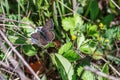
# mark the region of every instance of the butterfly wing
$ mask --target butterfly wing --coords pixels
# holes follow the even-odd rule
[[[55,37],[55,34],[50,30],[45,29],[47,28],[42,28],[41,31],[44,37],[48,42],[52,41]]]
[[[36,33],[31,34],[32,39],[32,43],[35,44],[39,45],[37,46],[42,46],[48,44],[48,42],[40,33],[36,32]]]
[[[46,24],[42,27],[50,30],[52,30],[54,26],[53,21],[52,19],[48,19],[50,20],[46,21]]]
[[[53,32],[52,33],[53,26],[54,28],[53,21],[52,19],[49,19],[43,27],[41,28],[36,29],[36,32],[32,34],[31,33],[32,41],[33,43],[41,46],[42,45],[46,45],[51,41],[53,40],[55,36]]]

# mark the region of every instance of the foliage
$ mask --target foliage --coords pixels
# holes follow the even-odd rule
[[[96,75],[90,71],[84,70],[84,68],[86,65],[91,67],[111,76],[118,76],[119,74],[115,72],[119,71],[120,61],[119,49],[120,39],[120,19],[119,8],[116,6],[120,6],[120,4],[115,4],[110,0],[55,0],[15,0],[17,1],[11,0],[1,0],[0,14],[4,15],[4,17],[5,21],[2,23],[2,19],[0,16],[0,24],[4,24],[5,24],[6,34],[6,35],[9,40],[21,54],[21,55],[28,63],[31,62],[33,63],[37,60],[41,60],[44,65],[45,73],[41,72],[43,71],[38,71],[41,75],[40,74],[42,80],[47,80],[52,79],[56,80],[56,78],[64,80],[76,80],[80,79],[85,80],[110,80],[106,78],[98,75]],[[50,19],[53,19],[54,26],[54,30],[49,30],[52,31],[55,35],[55,39],[49,43],[45,46],[38,46],[32,43],[31,39],[31,34],[35,32],[35,29],[39,27],[44,27],[41,25],[45,25],[46,21]],[[1,45],[0,54],[0,59],[1,61],[6,63],[8,59],[4,53],[6,52],[4,50],[3,52]],[[27,76],[31,78],[31,76],[27,75],[22,62],[19,65],[21,69],[26,75]],[[5,74],[5,75],[9,77],[12,76],[8,73],[4,71],[0,70],[0,72]],[[12,53],[11,55],[15,57],[16,62],[17,61],[20,62],[20,60],[16,58],[16,54]],[[1,44],[5,44],[6,48],[8,48],[8,52],[9,51],[9,47],[3,40]],[[116,71],[115,71],[108,65],[112,65],[112,67],[114,67]],[[46,40],[47,39],[45,35],[45,34],[40,35],[43,36]],[[116,3],[120,3],[120,0],[116,1],[114,2]],[[44,34],[48,32],[47,31],[43,31]],[[51,76],[54,76],[55,78],[51,78]],[[41,30],[40,34],[43,33],[42,32]],[[52,75],[52,71],[54,72]],[[35,57],[36,59],[32,58]],[[6,60],[3,59],[5,58]]]
[[[59,54],[56,54],[52,56],[53,58],[53,62],[56,64],[57,68],[61,71],[59,71],[62,78],[62,79],[67,80],[72,80],[72,77],[74,73],[73,67],[71,63],[69,61]]]

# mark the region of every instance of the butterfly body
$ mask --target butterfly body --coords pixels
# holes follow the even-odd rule
[[[55,37],[54,33],[52,32],[54,25],[53,27],[53,22],[50,18],[50,20],[48,20],[44,26],[40,27],[37,28],[34,33],[31,34],[33,44],[37,44],[38,46],[42,46],[46,45],[54,39]]]

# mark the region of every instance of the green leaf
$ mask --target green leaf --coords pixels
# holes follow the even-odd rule
[[[105,37],[109,39],[109,40],[114,39],[115,39],[115,38],[117,34],[117,28],[109,28],[111,29],[107,29],[105,32]]]
[[[81,17],[77,14],[74,15],[75,27],[81,27],[83,25],[83,21]]]
[[[77,14],[75,14],[74,17],[67,17],[62,20],[62,26],[65,31],[69,31],[70,29],[70,34],[72,35],[76,34],[76,30],[74,29],[81,27],[83,25],[83,21],[81,17]]]
[[[69,42],[65,44],[59,49],[58,53],[61,54],[66,58],[71,61],[75,61],[79,59],[80,58],[78,54],[72,49],[72,42]]]
[[[78,7],[77,9],[77,13],[80,14],[82,14],[84,10],[83,7]]]
[[[81,58],[79,56],[74,50],[69,50],[63,54],[64,57],[70,61],[74,62],[75,61]]]
[[[82,59],[78,65],[77,71],[77,75],[81,78],[78,80],[96,80],[95,77],[95,76],[92,72],[86,71],[84,71],[83,67],[87,65],[90,66],[90,57],[87,57],[83,59],[83,61]]]
[[[65,31],[67,31],[71,29],[74,29],[75,25],[75,22],[73,17],[69,17],[62,20],[62,26]]]
[[[80,51],[86,54],[90,54],[89,55],[93,54],[96,48],[97,43],[95,41],[91,40],[87,41],[89,42],[83,44],[82,46],[81,44]]]
[[[107,56],[107,60],[108,59],[115,62],[116,64],[120,64],[120,58],[118,58],[112,55],[105,55]]]
[[[24,45],[23,48],[24,54],[28,56],[34,56],[37,52],[37,50],[31,45]]]
[[[107,26],[109,26],[111,21],[113,20],[115,16],[111,14],[109,15],[107,15],[107,16],[103,18],[102,23]]]
[[[78,1],[81,5],[83,7],[87,5],[87,0],[78,0]]]
[[[61,55],[59,54],[53,54],[52,57],[53,63],[54,61],[56,65],[62,78],[62,80],[72,80],[72,75],[73,77],[74,73],[73,67],[69,61]]]
[[[87,44],[85,44],[81,46],[80,49],[81,52],[87,54],[92,54],[92,51],[89,45]]]
[[[59,49],[58,53],[60,54],[63,54],[68,51],[68,50],[72,48],[72,42],[69,42],[65,44]]]
[[[0,48],[0,54],[1,52],[0,56],[0,60],[2,60],[7,59],[3,56],[5,56],[4,53],[3,54]]]
[[[45,74],[44,74],[41,79],[42,80],[47,80],[47,78]]]
[[[33,0],[34,5],[36,2],[36,0]]]
[[[92,57],[97,60],[104,58],[103,57],[103,51],[100,49],[98,49],[94,52]]]
[[[0,9],[0,14],[4,13],[3,12],[1,6]]]
[[[95,77],[95,76],[92,72],[88,71],[85,71],[82,76],[82,80],[96,80]]]
[[[32,21],[31,21],[26,17],[25,16],[22,20],[22,22],[26,22],[27,24],[22,24],[22,27],[24,31],[24,34],[28,37],[32,37],[30,36],[31,34],[32,33],[35,31],[33,27],[29,26],[32,25],[33,26],[35,26]],[[29,24],[31,25],[29,25],[28,24]]]
[[[98,15],[99,11],[98,4],[97,0],[93,0],[93,2],[90,9],[90,18],[93,20],[95,20]]]
[[[110,2],[109,0],[109,4],[112,9],[115,9],[116,7],[111,0]]]
[[[31,32],[32,34],[35,30],[31,27],[27,27],[29,28],[24,28],[24,32],[27,37],[31,37]]]
[[[77,75],[80,76],[83,71],[84,70],[82,66],[81,66],[77,68]]]
[[[105,63],[103,67],[102,68],[102,72],[106,73],[104,74],[109,74],[109,70],[108,63]],[[98,79],[99,80],[109,80],[109,79],[99,76]]]
[[[80,76],[81,76],[81,75],[83,71],[83,67],[87,65],[89,66],[90,64],[90,57],[87,57],[83,58],[80,62],[77,67],[77,75]]]
[[[120,28],[118,27],[117,26],[116,35],[116,39],[119,40],[120,40]]]
[[[89,25],[87,27],[87,34],[88,36],[92,36],[93,38],[93,36],[97,37],[98,35],[97,29],[97,25],[91,25],[93,26]]]
[[[4,1],[5,5],[4,6],[6,10],[6,13],[9,14],[9,10],[10,8],[8,0],[6,0]]]
[[[85,37],[81,32],[81,36],[80,34],[77,38],[77,49],[79,49],[83,42],[84,40],[85,42]]]
[[[17,44],[26,44],[26,39],[23,38],[19,36],[8,36],[9,39],[12,43]]]
[[[109,70],[108,63],[105,63],[102,69],[103,72],[107,74],[109,74]]]

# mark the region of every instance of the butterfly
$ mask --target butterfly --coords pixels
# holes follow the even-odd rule
[[[44,26],[36,28],[35,32],[31,34],[32,42],[33,44],[37,44],[39,46],[44,46],[51,42],[55,37],[55,35],[52,30],[53,30],[54,26],[53,21],[52,19],[49,19]]]

